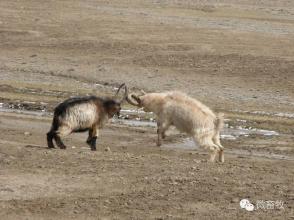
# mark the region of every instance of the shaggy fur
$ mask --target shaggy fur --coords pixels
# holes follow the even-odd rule
[[[218,152],[219,154],[219,161],[224,162],[224,155],[223,151],[224,149],[220,142],[220,131],[223,126],[223,113],[213,114],[212,110],[197,100],[190,97],[182,92],[172,91],[173,92],[159,93],[150,93],[142,95],[143,96],[131,95],[131,96],[136,102],[135,104],[129,97],[128,101],[132,104],[143,108],[147,112],[152,112],[157,116],[158,136],[157,144],[159,147],[162,143],[162,140],[165,136],[165,132],[172,124],[179,130],[186,133],[193,138],[196,143],[210,151],[210,161],[214,161]]]
[[[127,95],[127,89],[125,86],[125,95],[123,99],[119,101],[115,99],[107,98],[102,98],[94,96],[78,97],[73,98],[66,100],[60,104],[55,108],[52,125],[50,130],[47,134],[47,143],[49,148],[54,148],[53,139],[54,139],[58,147],[64,150],[66,147],[60,138],[70,134],[74,132],[81,132],[88,131],[89,135],[87,140],[87,144],[89,144],[92,150],[96,150],[96,141],[99,134],[99,129],[103,128],[107,121],[115,115],[120,113],[121,108],[121,104],[125,99]],[[124,85],[123,83],[119,89]]]

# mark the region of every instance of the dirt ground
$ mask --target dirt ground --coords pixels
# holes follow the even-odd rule
[[[294,219],[294,43],[294,2],[285,0],[264,0],[260,1],[246,0],[196,1],[182,0],[131,1],[123,0],[106,1],[92,0],[36,1],[30,0],[18,1],[0,0],[0,213],[1,219],[250,219]],[[51,120],[50,113],[58,102],[75,95],[110,95],[121,82],[126,82],[132,92],[141,89],[149,91],[181,90],[202,101],[216,111],[225,111],[227,127],[275,131],[278,135],[244,134],[232,139],[223,138],[222,142],[226,149],[226,160],[224,164],[206,162],[207,154],[202,150],[183,149],[185,135],[171,132],[162,148],[155,147],[156,130],[152,127],[122,124],[115,121],[102,130],[97,152],[91,152],[85,143],[86,134],[74,134],[66,138],[67,150],[50,150],[46,148],[45,135],[50,127]],[[262,208],[249,212],[240,208],[239,201],[247,197],[257,209],[258,201],[282,201],[284,207]],[[12,109],[31,110],[31,112],[11,112]],[[128,104],[123,109],[133,109]]]

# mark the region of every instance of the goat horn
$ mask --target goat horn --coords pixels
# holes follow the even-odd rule
[[[122,83],[119,87],[115,95],[116,96],[118,96],[120,90],[124,85],[125,87],[125,83]]]
[[[122,103],[123,101],[127,100],[128,94],[128,89],[126,85],[124,83],[125,88],[125,92],[123,97],[120,102]]]
[[[139,106],[139,103],[138,102],[134,102],[132,96],[136,96],[137,98],[137,95],[136,95],[132,93],[133,94],[127,95],[126,99],[128,103],[135,106]]]

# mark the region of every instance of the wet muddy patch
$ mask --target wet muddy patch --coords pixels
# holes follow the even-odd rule
[[[243,119],[234,119],[234,123],[231,123],[233,119],[225,119],[225,125],[220,138],[228,143],[243,143],[242,147],[225,149],[227,153],[239,155],[241,157],[247,157],[254,156],[272,159],[290,160],[294,159],[291,156],[279,154],[281,152],[286,153],[286,151],[276,151],[268,145],[274,139],[284,136],[285,135],[274,130],[261,129],[252,127],[252,123],[248,125],[248,121]],[[157,124],[153,113],[146,113],[141,109],[123,109],[119,118],[112,119],[112,123],[129,127],[144,129],[152,129],[155,133]],[[16,104],[4,103],[0,103],[0,112],[13,113],[36,116],[39,117],[52,117],[52,111],[48,111],[46,107],[47,103],[42,103],[28,102],[29,101]],[[179,133],[173,126],[167,132],[167,139],[163,144],[163,148],[190,150],[199,149],[192,139],[183,134]],[[260,144],[260,140],[265,140],[268,144],[263,148]],[[200,149],[200,153],[205,153],[203,149]],[[250,140],[253,144],[253,145],[248,142]],[[39,106],[44,106],[43,108]]]
[[[278,132],[269,130],[259,129],[250,127],[248,128],[243,127],[239,126],[235,127],[230,126],[226,123],[221,136],[222,139],[233,140],[235,140],[241,137],[247,137],[251,135],[257,135],[270,137],[271,136],[278,136],[279,134]],[[154,127],[154,129],[157,125],[154,119],[150,119],[149,121],[144,120],[140,120],[140,118],[136,118],[135,120],[128,120],[122,119],[116,120],[119,122],[118,123],[130,126],[139,127]],[[190,148],[188,143],[187,148]],[[230,120],[225,120],[228,121]]]
[[[126,125],[132,127],[156,127],[155,115],[152,113],[147,113],[140,109],[135,110],[129,109],[121,109],[121,114],[118,119],[113,119],[113,122],[116,123]],[[244,126],[238,125],[240,126],[233,126],[229,125],[230,120],[226,119],[225,127],[221,136],[222,139],[235,140],[241,137],[247,137],[251,135],[272,136],[276,136],[280,134],[275,131],[262,129],[246,126],[246,120],[238,119],[236,121],[241,123]],[[13,112],[23,114],[41,115],[47,116],[52,115],[52,111],[48,111],[47,107],[48,103],[43,102],[41,103],[25,101],[18,103],[0,103],[0,112]]]
[[[38,112],[46,112],[47,107],[48,103],[42,102],[23,101],[21,102],[15,102],[1,103],[0,101],[0,111],[3,112],[12,112],[23,113],[28,112],[31,114],[35,114]]]
[[[231,112],[241,113],[257,115],[266,116],[271,116],[285,118],[294,118],[294,113],[288,112],[273,112],[257,111],[244,111],[238,110],[234,110]]]

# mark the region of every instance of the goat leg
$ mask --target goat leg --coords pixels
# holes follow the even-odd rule
[[[65,146],[61,139],[59,135],[55,134],[54,137],[56,143],[60,149],[66,149],[66,144]]]
[[[90,146],[92,151],[96,151],[96,143],[97,137],[92,137],[91,141],[90,142]]]
[[[54,134],[52,130],[48,132],[47,135],[47,142],[48,148],[55,148],[54,143],[53,145],[53,140]]]
[[[89,135],[86,142],[87,142],[87,143],[91,148],[92,151],[96,151],[96,143],[97,137],[99,133],[99,131],[96,124],[89,130]]]

